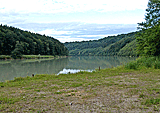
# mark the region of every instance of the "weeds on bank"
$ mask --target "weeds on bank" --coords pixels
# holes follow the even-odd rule
[[[160,57],[156,56],[158,57],[141,57],[139,58],[135,61],[133,61],[129,63],[126,65],[124,66],[128,69],[136,69],[134,70],[139,69],[144,67],[149,68],[160,69]]]

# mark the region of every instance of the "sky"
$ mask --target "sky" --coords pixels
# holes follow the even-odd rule
[[[148,0],[77,0],[21,0],[0,0],[0,24],[7,25],[30,31],[36,33],[44,34],[55,38],[63,42],[77,41],[90,40],[98,39],[112,35],[114,35],[136,31],[137,23],[144,21],[145,9],[147,8]]]

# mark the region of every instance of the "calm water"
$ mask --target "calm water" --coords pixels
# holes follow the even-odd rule
[[[0,61],[0,81],[11,80],[15,78],[16,77],[23,77],[30,76],[33,74],[55,74],[66,73],[70,72],[73,73],[77,72],[81,70],[91,71],[96,69],[99,68],[100,65],[101,69],[115,67],[119,65],[121,65],[133,60],[134,60],[137,58],[121,57],[95,56],[85,56],[81,57],[77,56],[79,57],[71,57],[58,59],[36,60],[14,60]]]

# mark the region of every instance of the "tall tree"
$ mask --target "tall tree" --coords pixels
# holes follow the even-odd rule
[[[139,54],[147,56],[156,56],[160,55],[160,0],[149,0],[148,4],[148,8],[146,9],[145,22],[139,23],[138,25],[140,26],[137,28],[142,30],[138,37],[137,38],[138,46],[137,44],[138,49],[137,49]]]

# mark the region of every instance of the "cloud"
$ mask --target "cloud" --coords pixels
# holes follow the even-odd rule
[[[56,35],[69,35],[78,33],[80,31],[67,31],[61,30],[63,31],[58,31],[54,29],[47,29],[43,31],[39,31],[40,34],[45,34],[58,36]]]
[[[29,13],[33,12],[32,13],[41,11],[43,8],[44,4],[45,3],[40,0],[13,0],[15,1],[11,0],[2,0],[0,1],[1,5],[0,3],[0,8],[3,8],[3,10],[0,10],[2,12],[6,12],[4,13],[9,12],[13,12],[11,11],[17,12],[22,14],[25,13]]]
[[[131,0],[133,1],[129,0],[78,0],[80,1],[73,0],[75,1],[71,0],[59,0],[59,2],[55,2],[57,3],[54,5],[58,6],[55,8],[59,9],[61,8],[60,12],[61,11],[66,12],[64,11],[79,12],[90,11],[90,10],[107,12],[108,11],[118,11],[131,10],[142,9],[146,8],[146,3],[147,5],[148,0]],[[65,9],[67,8],[68,10]],[[63,9],[62,7],[63,5]]]
[[[81,12],[90,11],[106,12],[111,11],[119,11],[130,10],[143,9],[147,7],[146,5],[148,1],[149,0],[77,0],[79,1],[75,0],[0,0],[0,11],[1,13],[12,12],[12,11],[17,12],[21,14],[26,13],[65,13]]]
[[[132,32],[136,30],[137,25],[135,24],[126,24],[128,25],[122,24],[96,24],[80,23],[74,22],[72,23],[59,23],[41,24],[35,23],[34,25],[33,23],[31,24],[23,25],[23,28],[24,29],[32,28],[32,32],[33,31],[39,32],[38,33],[43,35],[43,34],[54,37],[62,42],[79,41],[90,40],[94,40],[102,38],[109,36],[116,35],[118,34]],[[18,26],[22,26],[22,25],[20,25]],[[26,26],[29,25],[31,26]]]
[[[56,38],[63,42],[68,41],[79,41],[97,39],[102,38],[105,36],[111,35],[131,32],[136,30],[136,24],[143,21],[144,19],[145,10],[147,7],[148,0],[77,0],[21,0],[0,0],[0,16],[1,14],[0,22],[3,24],[7,24],[11,26],[17,27],[21,29],[42,34],[45,34]],[[128,25],[122,25],[124,24],[130,24]]]
[[[126,23],[126,24],[142,22],[144,18],[145,8],[146,10],[148,0],[91,0],[60,0],[0,0],[0,16],[1,14],[0,22],[7,24],[12,22],[15,23],[28,23],[35,22],[40,23],[67,22],[77,22],[98,23],[103,24],[106,23],[112,23],[116,24],[121,23]]]

